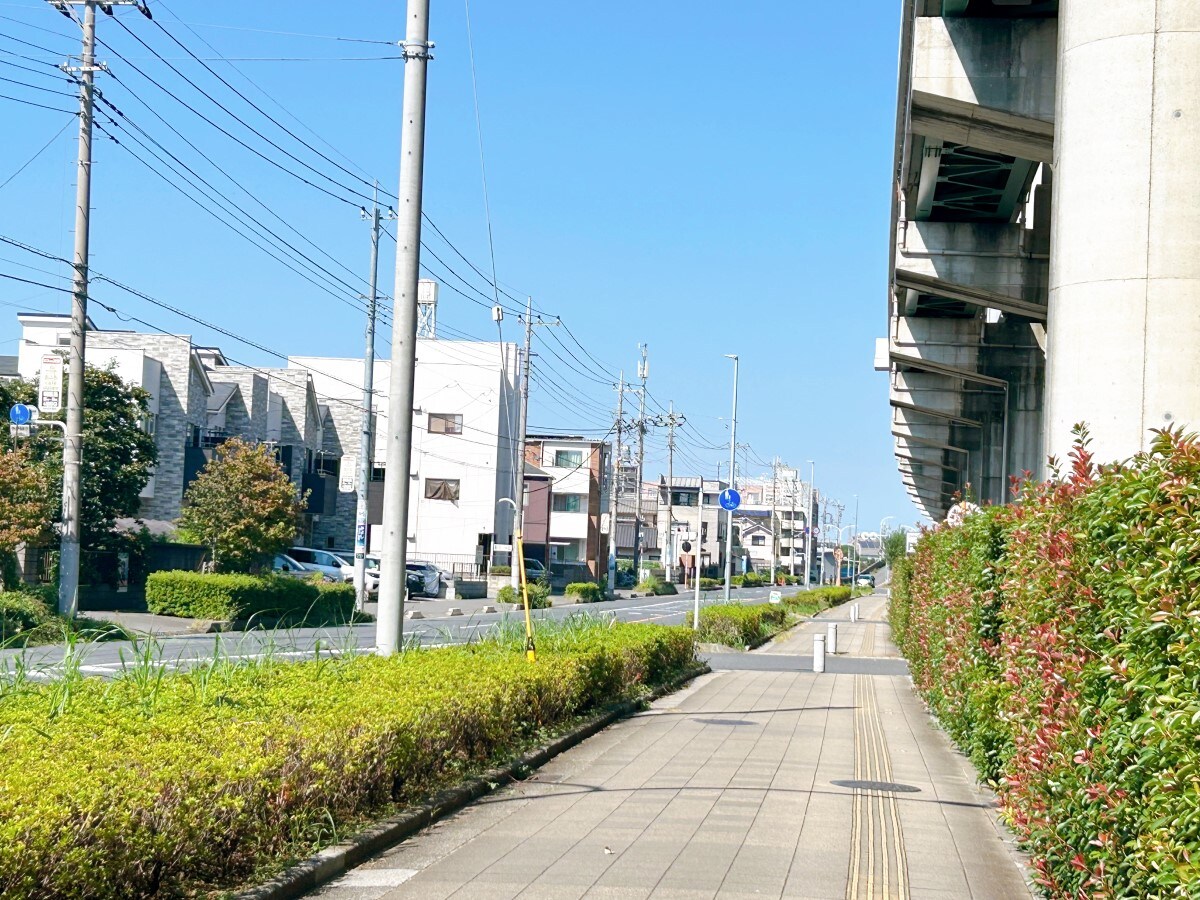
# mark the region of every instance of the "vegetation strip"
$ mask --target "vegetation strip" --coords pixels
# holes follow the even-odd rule
[[[710,605],[701,609],[698,640],[703,643],[713,643],[731,647],[755,648],[797,624],[803,617],[810,616],[824,609],[844,603],[852,597],[850,587],[826,587],[810,591],[795,593],[783,598],[781,603],[775,604],[770,603],[749,605],[731,603]]]
[[[368,828],[348,841],[326,848],[267,883],[236,894],[234,900],[291,900],[323,885],[374,856],[394,846],[433,823],[491,792],[516,781],[619,720],[635,713],[645,704],[673,692],[692,680],[711,671],[707,664],[701,664],[672,679],[640,701],[624,701],[609,708],[546,745],[530,751],[507,764],[436,795],[428,802]]]
[[[1026,484],[1015,504],[967,515],[958,526],[943,526],[923,536],[914,556],[896,563],[890,617],[897,642],[909,661],[914,683],[946,729],[1000,796],[1007,820],[1033,858],[1038,883],[1050,897],[1200,897],[1200,814],[1196,813],[1200,759],[1200,596],[1196,561],[1200,559],[1200,440],[1163,431],[1148,451],[1119,466],[1094,467],[1082,432],[1065,478],[1042,485]]]
[[[265,877],[381,812],[428,796],[553,731],[614,701],[632,700],[694,666],[693,633],[687,628],[619,623],[579,616],[540,628],[537,664],[526,662],[517,623],[502,624],[494,638],[464,647],[402,653],[394,657],[354,656],[285,663],[269,655],[240,663],[219,657],[186,672],[167,673],[150,651],[110,682],[82,677],[76,653],[49,682],[26,666],[0,676],[0,895],[13,898],[167,896],[209,893]]]

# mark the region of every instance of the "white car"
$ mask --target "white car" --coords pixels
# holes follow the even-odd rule
[[[353,564],[332,552],[313,548],[293,547],[287,551],[287,555],[311,571],[318,571],[339,581],[353,582]]]
[[[414,598],[419,597],[435,598],[439,596],[443,582],[451,581],[449,574],[430,563],[419,560],[409,560],[406,565],[409,596]],[[379,589],[381,559],[379,555],[369,554],[365,558],[365,585],[368,593],[376,593]]]

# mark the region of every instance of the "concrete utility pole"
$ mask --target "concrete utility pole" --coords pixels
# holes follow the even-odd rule
[[[734,364],[733,377],[733,395],[730,444],[730,488],[736,490],[736,448],[737,402],[739,359],[737,355],[726,354],[726,357],[732,359]],[[727,517],[726,556],[724,570],[724,600],[729,603],[731,588],[733,536],[733,510],[727,510]]]
[[[853,578],[856,583],[861,566],[859,556],[859,529],[858,524],[859,502],[858,495],[854,495],[855,503],[854,532],[854,537],[851,545],[853,556]]]
[[[408,0],[406,37],[402,47],[404,62],[401,150],[391,370],[390,374],[382,550],[376,644],[379,655],[390,655],[398,651],[401,642],[406,582],[407,548],[411,478],[413,407],[414,400],[425,129],[427,71],[433,45],[429,40],[429,0]]]
[[[357,497],[354,560],[354,580],[357,609],[362,610],[367,600],[365,569],[365,557],[368,545],[369,511],[368,493],[372,464],[374,350],[377,309],[378,254],[382,215],[378,203],[378,187],[376,184],[373,208],[370,214],[363,210],[360,215],[371,220],[371,248],[365,343],[363,385],[363,406],[360,433],[360,447],[356,491]],[[390,216],[394,218],[394,212],[389,209]]]
[[[796,576],[795,553],[797,538],[796,521],[796,512],[797,474],[796,470],[792,470],[793,474],[789,494],[790,506],[791,540],[789,556],[789,574],[794,577]]]
[[[775,584],[776,576],[777,548],[777,532],[776,527],[777,505],[779,458],[774,456],[772,464],[773,481],[771,518],[771,553],[770,582],[772,586]]]
[[[617,523],[619,507],[620,483],[620,467],[623,433],[623,405],[624,385],[623,371],[619,374],[618,399],[614,431],[615,435],[615,442],[610,480],[609,552],[608,575],[608,590],[611,595],[616,588],[617,554],[618,546]]]
[[[664,425],[668,428],[667,525],[664,547],[667,563],[668,578],[673,582],[675,577],[676,559],[674,540],[673,517],[673,458],[675,446],[675,428],[687,420],[682,416],[674,414],[673,401],[669,401],[669,413],[665,419],[659,418],[655,424]]]
[[[76,74],[80,89],[80,124],[78,148],[73,291],[69,356],[66,419],[64,432],[61,539],[60,547],[58,609],[61,615],[72,617],[77,613],[80,557],[82,434],[84,407],[84,368],[89,278],[89,258],[94,82],[94,72],[106,70],[105,64],[95,62],[95,33],[97,0],[60,0],[52,5],[73,19],[66,6],[84,6],[80,66],[63,65],[62,69],[69,74]],[[137,0],[114,0],[104,4],[107,13],[112,5],[134,5],[149,19],[151,13]]]
[[[522,367],[522,381],[518,431],[518,452],[516,462],[516,495],[514,499],[514,526],[512,539],[514,550],[512,555],[511,576],[511,583],[515,591],[519,589],[522,561],[516,558],[517,548],[516,537],[523,534],[526,436],[528,416],[532,331],[532,298],[528,296],[525,317],[525,337]]]
[[[640,343],[641,358],[638,369],[639,378],[641,382],[639,407],[638,434],[637,477],[635,503],[634,571],[639,579],[642,556],[642,486],[644,457],[644,442],[646,431],[645,405],[646,401],[646,383],[648,375],[648,346]]]
[[[813,553],[819,527],[815,521],[813,513],[815,506],[815,462],[810,460],[810,471],[809,494],[805,520],[804,565],[805,590],[811,590],[811,567],[813,563]]]

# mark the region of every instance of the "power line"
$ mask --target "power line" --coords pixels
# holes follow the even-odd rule
[[[72,123],[69,119],[55,135],[51,138],[11,175],[0,184],[0,191],[17,177],[57,140],[66,130]]]

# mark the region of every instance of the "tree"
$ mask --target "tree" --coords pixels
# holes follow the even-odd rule
[[[292,482],[280,467],[269,448],[232,438],[220,446],[185,494],[181,525],[195,540],[210,548],[215,569],[226,572],[249,571],[291,545],[301,524],[306,498],[297,498]]]
[[[140,509],[140,494],[147,483],[157,459],[155,439],[144,429],[149,413],[150,393],[140,387],[126,384],[113,369],[87,366],[85,370],[82,448],[80,529],[82,546],[89,548],[102,544],[110,537],[116,518],[137,516]],[[58,429],[42,428],[24,443],[32,456],[44,466],[52,482],[55,501],[51,516],[56,521],[61,518],[62,439]],[[6,387],[0,402],[36,403],[36,386],[29,382],[13,382]],[[42,417],[63,420],[65,411]]]
[[[34,540],[50,529],[55,505],[53,483],[45,468],[33,460],[27,449],[0,452],[0,588],[15,589],[17,585],[13,552],[18,544]]]
[[[896,530],[887,535],[883,544],[883,551],[888,566],[892,567],[895,561],[905,556],[907,551],[907,532],[903,530]]]

